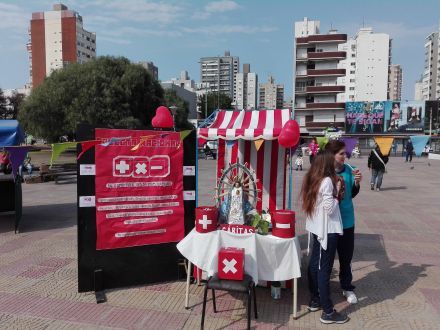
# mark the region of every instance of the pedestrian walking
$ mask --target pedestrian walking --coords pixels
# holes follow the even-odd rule
[[[414,147],[410,138],[407,143],[405,148],[406,152],[406,158],[405,162],[408,162],[408,158],[410,163],[411,162],[412,162],[413,153],[414,151]]]
[[[378,145],[376,145],[375,149],[372,150],[369,156],[368,161],[368,167],[371,171],[371,178],[370,182],[371,190],[377,189],[375,191],[380,191],[382,184],[383,176],[386,171],[386,165],[389,159],[387,155],[382,154]]]

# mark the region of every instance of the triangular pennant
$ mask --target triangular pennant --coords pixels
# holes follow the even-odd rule
[[[84,153],[91,148],[101,143],[103,141],[99,140],[90,140],[88,141],[82,141],[80,142],[81,146],[81,152],[78,154],[77,159],[78,161]]]
[[[30,146],[11,146],[7,147],[4,147],[5,149],[9,154],[9,158],[11,162],[13,176],[15,180],[15,178],[18,172],[19,167],[22,165],[25,158],[30,148]]]
[[[351,157],[352,152],[357,144],[358,144],[358,139],[356,138],[348,138],[345,137],[340,139],[341,142],[342,140],[345,144],[345,148],[348,159],[349,158]]]
[[[131,151],[135,151],[139,149],[139,148],[142,144],[144,142],[157,136],[155,135],[148,135],[146,136],[141,136],[140,138],[140,142],[132,148],[131,147]]]
[[[421,156],[422,153],[426,146],[428,142],[430,137],[428,136],[422,135],[420,136],[410,136],[410,138],[412,142],[416,156]]]
[[[101,144],[101,146],[107,147],[112,144],[116,142],[118,142],[124,140],[132,138],[130,136],[128,137],[113,137],[108,141],[104,143]]]
[[[325,146],[328,142],[328,138],[326,137],[318,137],[316,138],[318,143],[319,148],[321,151],[324,150]]]
[[[394,138],[392,137],[374,137],[374,139],[376,143],[379,147],[380,151],[381,151],[382,155],[388,155],[390,151]]]
[[[193,131],[191,130],[183,130],[185,131],[181,131],[180,134],[180,140],[182,141]]]
[[[254,143],[257,151],[259,151],[260,148],[264,142],[264,140],[262,139],[257,139],[259,140],[255,140]]]
[[[58,159],[59,155],[65,150],[69,148],[76,147],[77,143],[78,142],[65,142],[61,143],[57,143],[51,144],[52,148],[52,153],[50,162],[50,166],[52,166],[54,162]]]
[[[234,140],[226,140],[226,144],[227,148],[232,148],[234,145],[236,141]]]

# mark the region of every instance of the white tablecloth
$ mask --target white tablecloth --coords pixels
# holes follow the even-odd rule
[[[176,245],[181,254],[199,268],[205,270],[210,276],[217,272],[218,266],[218,253],[221,247],[236,247],[245,249],[245,272],[253,277],[255,282],[262,281],[283,281],[301,277],[300,263],[301,257],[301,252],[298,238],[284,239],[269,235],[265,236],[253,233],[243,234],[237,234],[220,230],[202,234],[193,229],[182,241]]]

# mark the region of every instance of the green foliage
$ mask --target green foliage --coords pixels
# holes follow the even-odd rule
[[[207,92],[207,117],[213,112],[217,109],[230,109],[232,108],[231,104],[232,100],[229,95],[223,93],[211,92]],[[203,117],[205,117],[206,103],[206,95],[200,95],[198,99],[198,106],[201,112]]]
[[[34,89],[32,93],[25,101],[19,115],[19,119],[26,131],[37,136],[45,138],[49,141],[56,141],[59,136],[66,135],[72,136],[76,129],[77,124],[85,122],[98,127],[141,128],[150,124],[156,109],[163,101],[163,90],[158,82],[154,80],[143,66],[130,63],[127,58],[100,57],[92,61],[81,64],[72,64],[63,69],[54,71],[41,85]]]
[[[256,229],[257,233],[263,235],[267,235],[269,230],[269,222],[265,221],[260,214],[255,214],[253,217],[253,218],[250,225]]]

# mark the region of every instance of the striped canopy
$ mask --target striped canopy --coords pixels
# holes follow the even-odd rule
[[[273,140],[277,139],[283,126],[291,117],[290,109],[277,109],[275,110],[255,110],[251,111],[239,110],[220,110],[217,115],[213,123],[207,128],[198,128],[198,136],[205,139],[212,139],[235,140],[239,139],[248,140],[255,140],[260,139],[269,140]]]

